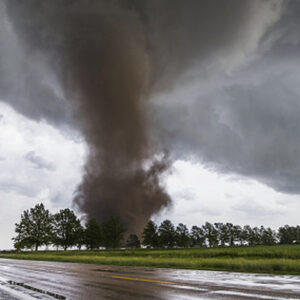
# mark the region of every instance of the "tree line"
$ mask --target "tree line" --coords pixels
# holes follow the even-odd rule
[[[98,249],[102,247],[107,249],[124,247],[129,248],[140,248],[141,242],[136,234],[129,234],[126,241],[124,240],[126,229],[118,217],[112,217],[106,221],[100,224],[94,219],[88,220],[84,227],[72,210],[66,208],[55,214],[51,214],[42,203],[30,209],[23,212],[20,223],[16,223],[15,231],[17,235],[13,238],[14,242],[14,246],[17,250],[26,249],[37,249],[42,246],[52,246],[66,250],[71,247],[76,247],[80,250],[84,245],[86,249]],[[233,225],[232,223],[211,223],[207,222],[201,226],[192,226],[190,231],[186,225],[180,223],[176,226],[169,220],[165,220],[158,226],[151,219],[147,224],[142,234],[142,245],[148,248],[180,248],[197,247],[244,246],[286,244],[300,244],[300,226],[292,226],[286,225],[278,229],[278,231],[263,226],[257,227]]]
[[[88,249],[99,249],[100,247],[111,248],[118,248],[121,246],[125,231],[125,228],[118,217],[113,217],[99,225],[95,219],[90,219],[83,228],[79,220],[72,210],[66,208],[55,214],[51,214],[47,208],[46,210],[42,203],[37,205],[29,210],[25,210],[21,216],[21,222],[15,224],[15,231],[17,235],[13,238],[14,242],[14,246],[17,250],[26,249],[34,249],[37,251],[39,247],[52,245],[58,248],[60,247],[66,250],[71,247],[76,247],[80,250],[83,245]]]
[[[246,225],[242,227],[231,223],[211,223],[207,222],[201,226],[192,226],[190,231],[187,226],[181,223],[175,228],[175,227],[170,220],[164,220],[158,227],[154,222],[150,220],[143,232],[143,245],[150,248],[176,248],[201,247],[250,246],[263,245],[288,244],[300,244],[300,226],[295,226],[295,227],[287,225],[281,227],[276,231],[270,228],[266,228],[263,226],[257,227],[253,227]]]

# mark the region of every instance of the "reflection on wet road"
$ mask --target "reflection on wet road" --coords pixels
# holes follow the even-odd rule
[[[63,263],[16,260],[0,259],[0,299],[29,299],[84,299],[186,299],[190,300],[195,299],[271,299],[300,299],[300,276],[276,276],[270,275],[205,271],[161,269],[142,268]]]

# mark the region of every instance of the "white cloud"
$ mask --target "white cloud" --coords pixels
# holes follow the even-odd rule
[[[175,223],[183,222],[189,226],[196,225],[203,225],[206,221],[213,222],[231,222],[239,225],[243,225],[260,226],[258,225],[270,226],[274,229],[286,224],[295,225],[299,223],[299,216],[300,204],[296,195],[289,195],[277,192],[269,187],[251,179],[234,175],[229,175],[219,174],[206,168],[200,164],[195,164],[185,161],[177,161],[174,165],[174,173],[166,180],[167,188],[174,201],[173,207],[155,217],[156,222],[161,222],[164,218],[169,218]]]
[[[61,132],[43,122],[37,122],[29,120],[18,114],[5,104],[0,103],[0,111],[3,116],[0,121],[0,157],[3,158],[0,162],[1,171],[0,176],[0,209],[1,213],[0,226],[0,249],[13,247],[10,240],[14,233],[14,223],[18,222],[22,212],[40,202],[42,202],[52,211],[67,207],[71,207],[73,194],[76,186],[81,179],[81,169],[83,165],[85,154],[85,147],[83,143],[75,142],[61,133]]]

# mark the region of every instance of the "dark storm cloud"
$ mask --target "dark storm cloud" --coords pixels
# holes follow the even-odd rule
[[[300,56],[300,37],[299,22],[300,3],[296,1],[290,1],[286,7],[280,21],[273,27],[267,31],[256,51],[257,56],[249,63],[229,74],[218,68],[219,74],[213,77],[213,83],[208,79],[198,88],[201,83],[194,78],[195,83],[186,88],[185,93],[175,93],[171,95],[176,99],[176,105],[166,101],[164,105],[158,105],[159,124],[167,130],[168,143],[175,152],[175,156],[183,158],[189,153],[195,160],[201,158],[202,162],[219,171],[236,173],[252,177],[282,192],[300,194],[300,188],[300,91]],[[188,106],[183,102],[186,98],[193,99]],[[175,119],[171,118],[175,115],[179,116]]]
[[[299,91],[297,81],[298,71],[294,66],[298,56],[299,32],[292,27],[298,21],[296,1],[268,0],[152,1],[45,1],[29,0],[25,2],[5,0],[8,17],[1,32],[0,72],[6,74],[0,79],[1,97],[23,113],[33,118],[46,118],[53,122],[62,122],[72,111],[90,149],[82,184],[78,188],[76,202],[83,211],[101,220],[113,214],[120,214],[130,229],[141,227],[152,214],[169,204],[170,200],[160,184],[160,175],[169,168],[170,161],[162,154],[167,148],[172,158],[196,159],[223,172],[233,172],[254,177],[280,190],[300,193],[299,180],[298,138],[296,132],[300,126],[297,120]]]
[[[1,14],[0,49],[0,75],[1,99],[8,102],[25,115],[37,119],[44,118],[56,123],[69,121],[69,113],[63,90],[61,78],[56,75],[61,72],[61,59],[56,51],[62,46],[64,32],[60,30],[62,14],[80,14],[88,19],[101,19],[101,30],[93,33],[99,38],[105,29],[105,23],[109,17],[113,16],[115,25],[117,20],[127,26],[135,26],[140,35],[144,35],[138,43],[147,43],[145,50],[149,56],[151,67],[151,78],[152,86],[168,88],[178,77],[196,63],[203,63],[206,59],[223,50],[230,51],[238,45],[241,52],[246,51],[248,40],[255,38],[257,29],[262,31],[272,23],[272,13],[278,11],[281,1],[277,0],[229,0],[222,2],[217,0],[203,1],[190,0],[184,1],[165,0],[161,1],[103,1],[88,0],[88,2],[67,0],[63,2],[59,1],[29,1],[17,4],[13,1],[2,1],[0,8]],[[81,28],[78,34],[80,40],[84,41],[83,31],[81,22],[74,17],[65,22]],[[47,23],[55,22],[51,33],[44,30]],[[57,13],[60,8],[65,12]]]
[[[35,153],[34,151],[29,151],[25,156],[26,160],[28,160],[35,168],[40,169],[45,169],[50,171],[54,171],[55,169],[55,165],[50,162],[48,162],[40,156]]]
[[[25,49],[13,30],[11,22],[7,16],[4,1],[1,1],[0,6],[0,100],[7,102],[14,107],[14,109],[30,118],[38,120],[44,119],[57,126],[70,121],[70,116],[66,108],[66,103],[63,97],[60,84],[57,82],[56,77],[50,65],[49,57],[37,49],[33,51]]]

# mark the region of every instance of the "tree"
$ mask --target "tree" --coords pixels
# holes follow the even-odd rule
[[[253,227],[255,228],[252,228],[250,233],[249,240],[250,244],[253,245],[261,245],[261,238],[260,229],[257,227]]]
[[[201,246],[199,247],[205,246],[205,233],[203,229],[197,226],[193,226],[191,230],[191,241],[193,246]]]
[[[234,226],[232,223],[226,223],[227,231],[229,240],[229,244],[230,246],[234,246],[235,235]]]
[[[177,225],[176,232],[176,245],[179,247],[183,247],[185,248],[190,246],[191,244],[191,240],[187,226],[181,223]]]
[[[300,226],[298,226],[300,225],[296,226],[295,232],[296,234],[295,238],[295,242],[298,244],[300,244]]]
[[[152,220],[149,220],[144,230],[142,235],[143,239],[143,245],[147,246],[145,247],[150,247],[154,248],[159,246],[159,239],[158,235],[157,226]]]
[[[288,225],[283,226],[285,227],[280,227],[278,231],[279,240],[280,244],[293,244],[297,242],[297,227],[290,226]]]
[[[220,245],[224,247],[229,241],[229,238],[228,229],[226,225],[227,224],[219,223],[215,223],[214,225],[218,232],[218,240],[220,244]]]
[[[253,230],[250,225],[246,225],[243,227],[243,231],[242,235],[247,242],[248,245],[251,246],[255,245],[256,238],[255,237],[255,232],[254,234]]]
[[[233,240],[234,244],[236,242],[238,242],[238,245],[242,245],[242,227],[238,225],[234,225],[233,228]]]
[[[277,237],[275,231],[274,231],[270,228],[264,228],[262,225],[260,229],[261,240],[261,244],[264,245],[275,245],[276,243]]]
[[[97,249],[100,247],[102,239],[102,234],[100,226],[94,218],[92,218],[87,222],[86,227],[84,234],[84,238],[87,249],[94,250],[92,249]]]
[[[58,213],[53,216],[53,240],[54,244],[58,246],[62,246],[64,250],[77,244],[77,239],[79,236],[79,232],[82,232],[82,227],[79,220],[74,213],[74,212],[67,208],[62,210]]]
[[[81,250],[82,245],[84,245],[86,241],[85,240],[85,230],[81,225],[76,232],[76,243],[78,250]]]
[[[209,247],[214,247],[218,246],[218,231],[214,226],[214,225],[208,222],[206,222],[202,227],[205,233],[205,235],[209,245]]]
[[[112,217],[102,225],[103,230],[104,246],[107,248],[118,248],[121,246],[125,231],[126,231],[124,226],[121,222],[119,217]]]
[[[135,234],[130,234],[126,242],[126,248],[140,248],[140,241],[137,235]]]
[[[164,220],[159,227],[158,231],[159,233],[159,243],[161,247],[164,247],[173,248],[175,244],[176,240],[176,234],[174,226],[170,220]]]
[[[242,229],[240,236],[241,240],[241,245],[249,245],[249,237],[251,229],[252,228],[248,225],[245,225]]]
[[[49,211],[45,209],[44,205],[42,203],[37,205],[29,210],[25,210],[21,216],[21,220],[19,224],[17,223],[14,225],[16,226],[15,231],[17,234],[17,236],[13,238],[15,248],[20,249],[26,248],[30,248],[34,247],[36,252],[41,245],[49,245],[50,241],[51,241],[52,223],[51,224],[52,219]]]

